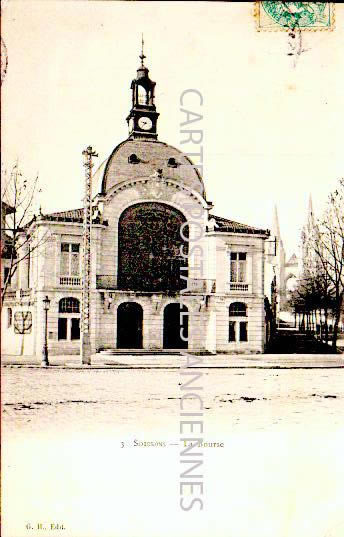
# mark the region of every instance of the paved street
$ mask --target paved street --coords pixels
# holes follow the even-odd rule
[[[204,450],[204,513],[196,509],[187,514],[180,509],[179,474],[186,469],[180,464],[180,384],[186,381],[178,368],[143,369],[106,366],[94,369],[59,366],[49,368],[8,366],[2,368],[3,438],[4,535],[8,537],[36,537],[36,532],[28,532],[26,525],[50,527],[51,523],[62,524],[65,530],[44,530],[45,537],[134,537],[142,535],[174,537],[180,535],[207,537],[216,520],[220,521],[212,535],[247,537],[341,537],[343,484],[344,480],[343,452],[344,368],[336,366],[321,368],[319,359],[317,368],[282,369],[254,367],[256,357],[251,357],[247,367],[203,369],[199,381],[204,407],[204,442],[222,442],[224,448]],[[143,446],[145,442],[164,442],[166,447],[135,447],[135,440]]]
[[[69,429],[75,431],[107,430],[109,426],[121,429],[129,429],[139,424],[140,428],[168,429],[175,426],[179,416],[180,383],[185,381],[178,369],[84,369],[5,367],[2,379],[3,425],[4,434],[37,432],[56,433]],[[203,369],[202,379],[204,406],[204,419],[209,430],[216,430],[217,424],[221,422],[226,434],[234,430],[280,430],[289,426],[326,427],[337,427],[343,425],[344,405],[344,368],[330,368],[278,369],[270,368],[260,369],[249,367],[234,369]]]

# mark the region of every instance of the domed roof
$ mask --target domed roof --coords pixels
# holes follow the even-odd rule
[[[165,143],[154,140],[134,139],[128,139],[118,145],[107,160],[103,163],[94,176],[94,183],[99,183],[100,179],[102,180],[101,187],[101,193],[106,194],[112,187],[130,179],[147,178],[157,171],[158,169],[162,170],[162,176],[181,183],[205,197],[205,191],[203,181],[197,168],[194,167],[190,159],[184,156],[182,152],[175,148]]]

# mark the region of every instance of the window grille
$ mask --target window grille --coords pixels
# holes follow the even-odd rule
[[[78,299],[71,297],[65,297],[67,298],[62,298],[59,302],[59,313],[80,313],[80,303]]]
[[[247,316],[247,308],[245,303],[239,302],[235,302],[231,304],[230,303],[229,311],[229,315],[232,316]]]

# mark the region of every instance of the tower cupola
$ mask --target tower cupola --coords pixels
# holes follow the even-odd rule
[[[137,77],[131,82],[132,98],[132,107],[127,119],[129,130],[129,139],[139,138],[152,140],[157,138],[157,119],[159,115],[154,104],[155,95],[154,95],[156,83],[149,78],[149,69],[143,64],[146,57],[143,52],[144,42],[142,37],[142,48],[140,56],[141,64],[137,70]]]

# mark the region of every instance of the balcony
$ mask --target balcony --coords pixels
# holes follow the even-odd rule
[[[31,295],[31,289],[21,289],[20,288],[19,293],[20,298],[29,298]]]
[[[246,283],[231,283],[231,281],[228,285],[228,288],[229,292],[250,292],[250,284]]]
[[[16,296],[17,290],[7,289],[5,293],[4,299],[7,300],[12,300],[16,298]]]
[[[61,276],[59,279],[60,285],[67,286],[73,286],[77,287],[81,285],[81,278],[79,277],[71,277]]]
[[[32,295],[32,290],[30,289],[7,289],[5,293],[4,300],[4,301],[13,300],[26,302],[31,299]]]
[[[133,280],[132,285],[128,284],[128,286],[117,286],[117,278],[113,275],[96,275],[96,288],[106,290],[124,290],[141,292],[162,293],[173,291],[179,293],[191,293],[210,294],[216,292],[216,283],[215,279],[199,279],[189,278],[187,281],[187,289],[186,286],[186,281],[179,278],[172,277],[165,280],[165,287],[163,288],[155,289],[149,286],[149,281],[146,285],[142,285],[142,281],[135,283]]]

